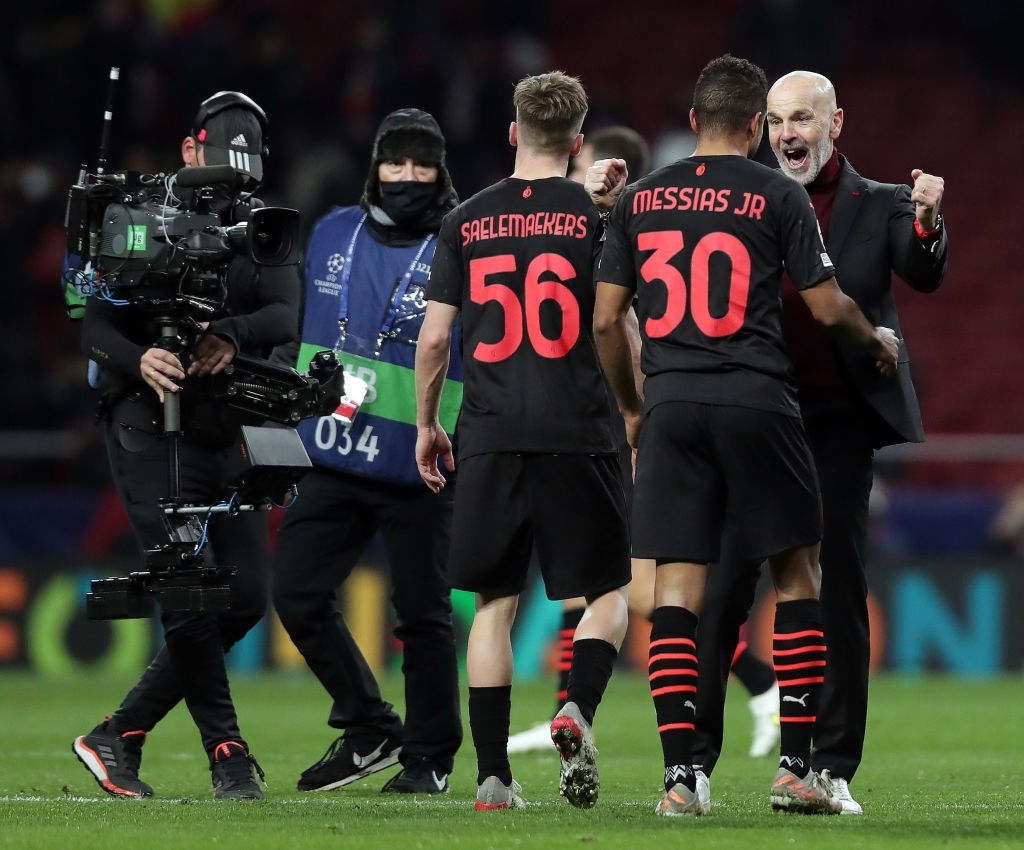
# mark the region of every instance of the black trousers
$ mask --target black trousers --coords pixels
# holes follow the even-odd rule
[[[450,773],[462,736],[456,649],[450,591],[446,571],[450,537],[452,498],[450,488],[436,495],[424,487],[397,485],[315,468],[300,480],[298,499],[287,512],[277,534],[273,559],[273,601],[282,624],[310,667],[334,701],[327,724],[355,738],[384,733],[403,735],[402,762],[416,756],[427,757]],[[391,574],[391,600],[398,618],[394,636],[402,642],[406,706],[405,728],[391,704],[382,699],[378,684],[335,603],[336,590],[350,574],[364,550],[378,530],[383,538]]]
[[[184,701],[200,733],[203,745],[210,759],[217,744],[236,740],[247,745],[240,732],[225,667],[225,653],[260,620],[267,610],[270,560],[267,515],[249,512],[233,516],[217,513],[210,518],[204,563],[238,567],[230,581],[230,609],[222,613],[160,613],[166,642],[111,718],[114,730],[125,731],[137,729],[151,730],[180,700]],[[105,427],[106,444],[115,486],[142,549],[150,549],[169,542],[157,500],[169,494],[168,444],[163,438],[110,421]],[[222,453],[182,439],[179,446],[180,496],[191,503],[208,505],[222,502]]]
[[[812,766],[816,770],[828,769],[835,776],[851,781],[861,762],[866,728],[870,651],[865,553],[868,527],[868,503],[873,480],[871,426],[868,416],[854,409],[832,415],[805,415],[804,421],[819,477],[822,494],[824,526],[821,551],[822,580],[821,599],[828,650],[828,665],[814,735]],[[752,607],[761,565],[728,557],[728,540],[723,547],[723,563],[710,566],[698,633],[699,673],[694,761],[710,774],[722,751],[725,692],[739,628]]]

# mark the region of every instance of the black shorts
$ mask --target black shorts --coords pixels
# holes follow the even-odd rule
[[[647,413],[641,434],[633,499],[632,530],[634,557],[707,564],[719,560],[723,530],[734,536],[733,549],[740,558],[759,559],[820,540],[822,531],[819,484],[801,419],[745,407],[677,401],[658,404]]]
[[[547,595],[551,599],[598,596],[630,583],[629,533],[618,461],[616,455],[487,453],[464,458],[459,465],[459,482],[455,497],[449,575],[451,586],[493,597],[516,595],[525,589],[533,546],[536,550]]]
[[[632,450],[628,443],[622,443],[619,447],[617,458],[620,475],[625,495],[627,518],[631,517],[632,506],[633,486]]]

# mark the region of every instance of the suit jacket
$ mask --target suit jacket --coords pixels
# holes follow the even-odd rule
[[[919,404],[912,381],[909,355],[900,326],[892,289],[892,273],[919,292],[933,292],[941,285],[947,266],[947,237],[944,225],[937,240],[929,246],[914,231],[915,206],[910,199],[910,187],[904,184],[882,183],[862,178],[841,154],[841,174],[834,202],[826,247],[836,268],[836,279],[841,289],[855,301],[873,325],[892,328],[901,340],[898,368],[894,379],[879,376],[874,360],[857,347],[843,342],[839,345],[840,359],[854,387],[885,424],[873,435],[876,448],[895,443],[924,441],[924,432]]]

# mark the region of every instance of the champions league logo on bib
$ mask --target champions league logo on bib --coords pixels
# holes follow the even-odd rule
[[[339,253],[333,253],[327,257],[325,264],[326,272],[322,278],[315,278],[314,283],[319,293],[326,295],[335,296],[339,295],[341,284],[339,280],[339,274],[345,266],[345,257]]]

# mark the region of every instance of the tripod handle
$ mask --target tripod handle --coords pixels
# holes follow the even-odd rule
[[[181,433],[180,418],[180,399],[177,393],[165,392],[164,397],[164,436],[167,441],[168,449],[168,490],[170,498],[177,498],[180,494],[180,476],[179,443]]]
[[[180,404],[180,396],[175,392],[166,391],[164,395],[163,409],[164,431],[165,435],[178,435],[181,431]]]

